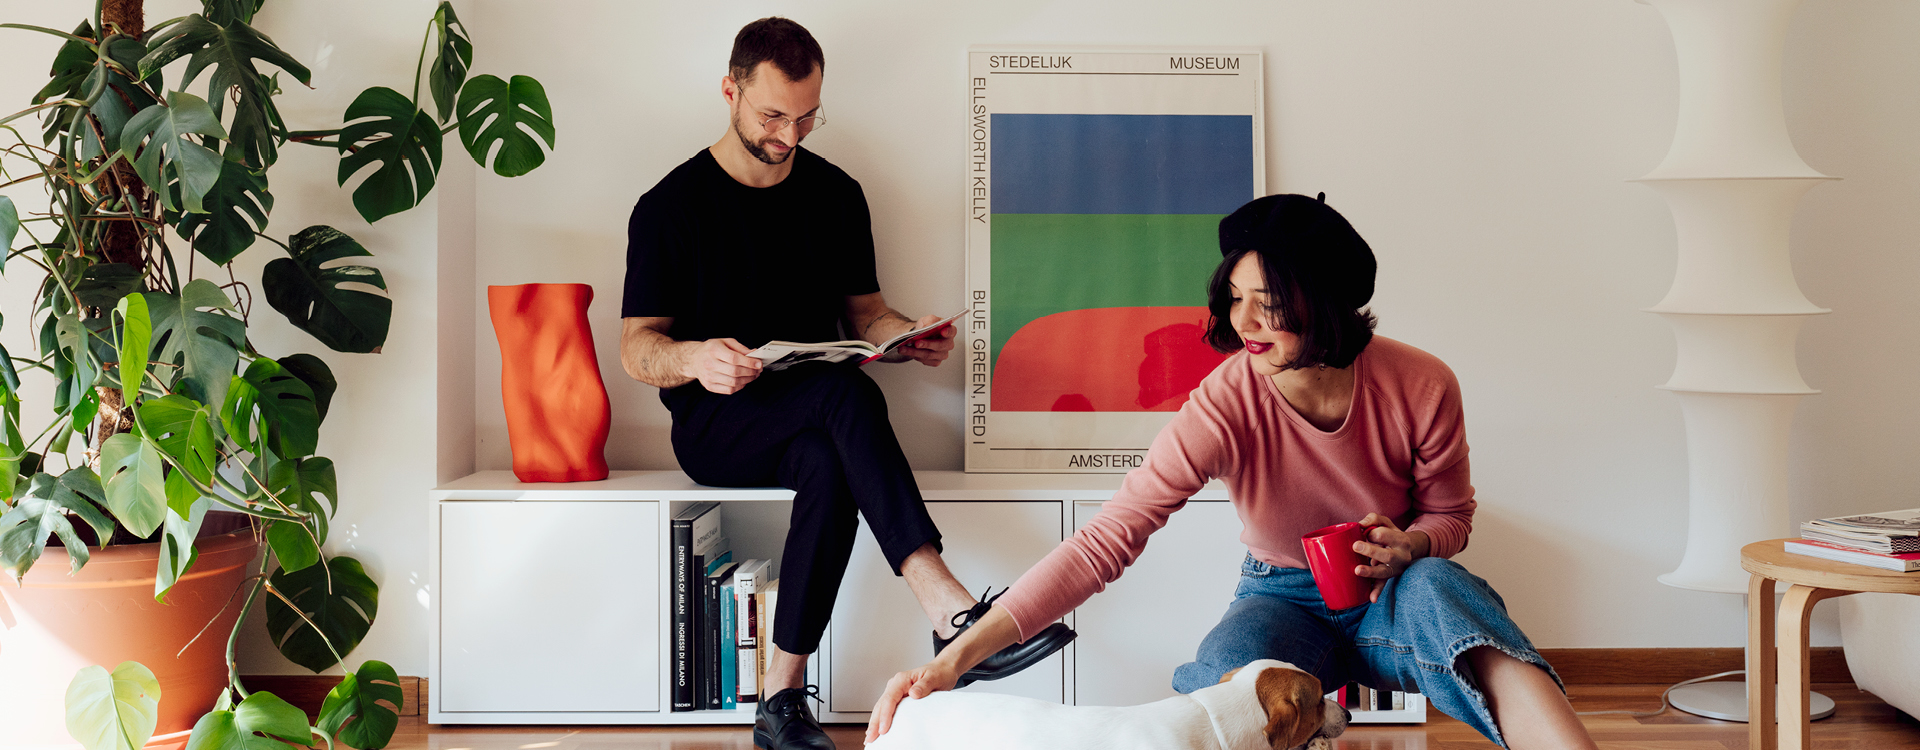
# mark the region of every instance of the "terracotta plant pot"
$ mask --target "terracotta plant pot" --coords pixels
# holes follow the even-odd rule
[[[78,746],[65,729],[65,691],[78,670],[92,664],[111,670],[122,661],[138,661],[155,673],[162,691],[155,737],[190,731],[195,721],[211,709],[227,679],[224,647],[240,610],[239,600],[221,610],[251,571],[260,546],[243,515],[215,512],[203,523],[195,565],[168,593],[166,605],[153,599],[159,543],[120,545],[90,550],[91,558],[78,574],[68,576],[69,558],[64,548],[49,546],[17,588],[9,577],[0,576],[0,747]],[[207,630],[182,654],[181,650],[203,628]]]
[[[594,290],[586,284],[530,284],[488,287],[489,312],[501,350],[503,395],[515,476],[524,482],[573,482],[605,479],[609,473],[604,453],[611,422],[609,401],[599,370],[587,314]]]

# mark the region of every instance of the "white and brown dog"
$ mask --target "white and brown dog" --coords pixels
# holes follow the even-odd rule
[[[1153,703],[1128,707],[1071,706],[1006,695],[943,692],[899,703],[889,731],[867,747],[871,750],[938,750],[991,747],[1000,750],[1063,750],[1074,748],[1165,750],[1328,750],[1331,739],[1343,733],[1350,716],[1345,708],[1325,699],[1318,679],[1290,664],[1274,660],[1258,660],[1224,675],[1219,684]]]

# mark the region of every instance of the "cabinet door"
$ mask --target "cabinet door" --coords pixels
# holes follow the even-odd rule
[[[441,503],[440,670],[432,689],[442,711],[661,711],[660,673],[658,507],[655,502],[508,502],[454,501]]]
[[[864,522],[835,608],[830,631],[832,668],[827,703],[829,712],[869,713],[888,680],[898,672],[925,664],[932,658],[931,625],[903,579],[894,575]],[[978,597],[983,586],[1007,587],[1061,542],[1062,510],[1060,502],[928,502],[929,512],[942,533],[943,559],[957,579]],[[967,691],[1012,694],[1056,702],[1064,701],[1064,650],[1014,676],[1002,680],[973,683]]]
[[[1193,660],[1200,642],[1223,615],[1232,599],[1246,548],[1238,541],[1242,526],[1230,501],[1191,502],[1170,517],[1168,524],[1150,537],[1142,555],[1119,578],[1076,610],[1075,705],[1125,706],[1147,703],[1175,695],[1170,685],[1174,668]],[[1101,504],[1084,502],[1074,504],[1074,526],[1076,530],[1100,510]]]

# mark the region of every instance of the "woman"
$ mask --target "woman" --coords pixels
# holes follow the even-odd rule
[[[1114,581],[1142,552],[1147,538],[1211,478],[1224,479],[1245,528],[1241,539],[1249,548],[1234,600],[1193,661],[1176,669],[1172,686],[1184,693],[1215,683],[1228,670],[1265,657],[1294,663],[1330,685],[1357,681],[1377,689],[1415,691],[1504,747],[1595,748],[1565,698],[1557,677],[1506,613],[1502,600],[1485,582],[1447,559],[1465,547],[1474,508],[1458,383],[1449,369],[1433,355],[1372,333],[1374,318],[1362,308],[1373,295],[1375,264],[1371,249],[1322,196],[1277,195],[1254,200],[1224,219],[1219,227],[1223,260],[1210,283],[1210,344],[1224,352],[1237,352],[1205,379],[1100,513],[1024,576],[927,665],[895,676],[876,705],[868,731],[869,742],[886,731],[899,700],[950,688],[978,660],[1041,630]],[[1375,580],[1369,603],[1337,611],[1328,610],[1303,562],[1302,534],[1351,519],[1371,528],[1354,549],[1372,561],[1355,572]]]

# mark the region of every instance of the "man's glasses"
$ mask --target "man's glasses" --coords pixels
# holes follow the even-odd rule
[[[803,137],[812,131],[824,125],[824,118],[816,114],[795,119],[782,116],[771,117],[760,121],[760,125],[769,133],[777,133],[786,128],[789,123],[797,127],[797,133]],[[742,88],[740,92],[742,99],[749,107],[757,112],[758,108],[751,103],[746,97]]]

